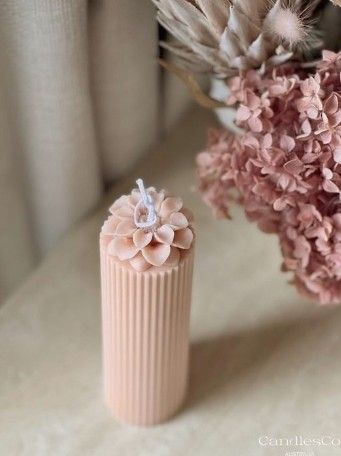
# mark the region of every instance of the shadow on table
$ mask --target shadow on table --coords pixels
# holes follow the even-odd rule
[[[305,358],[301,353],[295,357],[295,353],[302,348],[305,354],[317,336],[321,337],[329,330],[329,326],[336,318],[341,319],[341,309],[331,309],[327,314],[323,313],[320,317],[313,317],[285,322],[275,322],[253,329],[249,329],[244,332],[221,335],[211,339],[195,342],[191,345],[190,368],[190,381],[188,399],[186,405],[190,407],[198,403],[220,395],[223,389],[225,398],[241,388],[247,390],[248,385],[257,377],[272,357],[277,357],[275,366],[279,367],[281,376],[286,376],[286,370],[293,368],[292,362],[297,363],[297,369]]]

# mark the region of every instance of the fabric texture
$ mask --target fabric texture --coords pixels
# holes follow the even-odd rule
[[[135,162],[138,156],[147,152],[156,140],[158,133],[158,99],[159,95],[158,86],[159,70],[157,62],[158,42],[157,26],[155,22],[155,13],[152,2],[148,0],[133,2],[125,0],[102,0],[90,2],[89,17],[91,76],[93,85],[95,121],[99,137],[99,147],[102,163],[102,170],[105,182],[109,183],[127,171]]]
[[[160,115],[165,109],[160,103],[164,98],[160,91],[160,70],[157,64],[158,40],[154,8],[150,0],[135,2],[103,0],[3,0],[0,5],[0,59],[2,66],[0,85],[0,200],[2,215],[0,225],[0,299],[11,291],[49,249],[72,225],[97,204],[105,186],[128,171],[139,158],[148,151],[159,135],[163,121]],[[181,92],[177,103],[182,106],[188,102],[188,96]],[[172,119],[177,118],[172,107]]]
[[[340,446],[269,446],[269,438],[339,438],[341,417],[340,360],[340,340],[341,308],[321,308],[299,298],[280,269],[280,254],[276,238],[267,236],[245,220],[240,207],[235,209],[232,221],[215,221],[197,193],[189,191],[196,182],[192,164],[196,153],[205,140],[206,125],[214,122],[213,116],[197,109],[190,112],[162,145],[152,153],[151,161],[136,170],[159,189],[164,187],[183,196],[186,205],[195,213],[197,234],[191,319],[191,340],[189,389],[184,408],[171,420],[161,426],[146,429],[122,425],[113,418],[104,403],[101,349],[99,259],[98,233],[111,203],[120,195],[131,190],[135,173],[114,187],[99,210],[54,249],[26,282],[5,302],[0,311],[0,356],[1,373],[0,392],[0,455],[8,456],[282,456],[300,451],[318,456],[340,456]]]

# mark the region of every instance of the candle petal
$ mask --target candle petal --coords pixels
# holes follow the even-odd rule
[[[181,199],[176,197],[167,197],[163,202],[161,205],[160,209],[159,214],[162,219],[164,219],[170,216],[170,214],[175,212],[179,212],[183,205],[183,203]]]
[[[168,258],[164,264],[165,266],[169,267],[173,267],[179,264],[180,258],[180,252],[178,248],[172,247],[171,248],[171,252]]]
[[[129,218],[127,219],[132,219],[132,218],[134,214],[134,210],[132,206],[128,205],[121,207],[114,212],[114,214],[118,217],[122,219]]]
[[[192,212],[188,209],[186,208],[182,208],[180,212],[184,214],[187,220],[189,225],[191,225],[192,224],[194,220],[194,216]]]
[[[136,230],[133,236],[133,241],[136,247],[140,249],[144,248],[147,245],[151,242],[153,235],[151,231],[147,231],[147,232],[141,229],[137,229],[139,230]]]
[[[169,218],[169,223],[174,230],[179,230],[187,227],[188,225],[188,221],[186,217],[183,213],[179,212],[175,212],[171,214]]]
[[[149,189],[148,190],[149,194],[151,197],[153,201],[155,208],[156,211],[159,212],[163,201],[164,201],[165,197],[165,191],[161,190],[163,191],[158,192],[154,189],[156,188],[151,188]]]
[[[171,245],[173,241],[174,237],[174,230],[169,226],[171,225],[163,225],[157,229],[154,235],[155,238],[158,242]]]
[[[129,195],[129,201],[133,206],[134,207],[138,204],[141,198],[141,196],[139,190],[135,189],[133,189],[131,193],[131,195]]]
[[[129,261],[131,265],[136,271],[141,272],[142,272],[150,268],[151,266],[151,264],[150,264],[146,261],[141,253],[140,253],[131,259]]]
[[[132,221],[128,220],[123,220],[118,223],[116,230],[116,235],[121,236],[132,236],[136,230],[137,229],[135,225]]]
[[[177,247],[181,249],[189,249],[193,241],[194,236],[192,230],[188,228],[184,228],[175,232],[174,240],[172,244],[172,246]]]
[[[113,216],[110,216],[104,223],[102,229],[102,233],[106,235],[114,235],[116,232],[116,228],[120,220]]]
[[[171,249],[170,245],[164,244],[149,244],[149,245],[145,247],[142,251],[142,253],[145,259],[151,264],[155,266],[160,266],[165,263],[170,254]]]
[[[132,238],[119,237],[115,237],[110,243],[108,247],[108,253],[112,255],[116,256],[122,261],[127,260],[133,258],[137,254],[139,250],[134,244]]]
[[[118,209],[124,206],[128,203],[129,199],[129,196],[127,195],[123,195],[117,199],[112,205],[109,209],[110,212],[113,213]]]

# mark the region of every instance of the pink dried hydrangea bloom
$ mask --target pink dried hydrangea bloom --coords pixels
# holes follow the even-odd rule
[[[313,75],[298,69],[292,64],[287,64],[261,75],[255,71],[249,71],[231,80],[229,85],[231,93],[227,102],[237,106],[236,123],[246,131],[242,136],[229,136],[226,132],[216,131],[211,133],[208,148],[198,156],[198,170],[203,198],[214,208],[215,214],[227,216],[229,203],[236,199],[235,189],[249,219],[257,222],[262,231],[278,233],[284,258],[283,269],[294,273],[294,282],[299,290],[323,303],[341,303],[341,76],[341,53],[324,51],[322,59]]]
[[[193,217],[190,211],[184,208],[182,199],[167,195],[165,191],[158,192],[152,187],[146,190],[152,199],[156,213],[156,221],[151,227],[141,228],[135,224],[136,209],[138,209],[138,216],[141,221],[146,219],[145,207],[139,209],[138,205],[141,201],[141,196],[139,190],[135,189],[128,195],[124,195],[114,202],[110,209],[111,214],[102,227],[102,235],[109,237],[108,253],[122,261],[128,261],[135,270],[142,272],[153,266],[172,265],[178,264],[182,251],[189,249],[192,244],[194,237],[192,225]]]
[[[299,207],[284,211],[284,215],[289,219],[282,224],[279,236],[282,252],[284,257],[283,270],[294,272],[294,282],[299,290],[308,297],[317,298],[322,304],[335,303],[340,303],[341,291],[341,212],[336,212],[330,216],[322,216],[314,205],[304,204]]]

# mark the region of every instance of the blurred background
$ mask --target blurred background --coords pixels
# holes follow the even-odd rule
[[[5,0],[0,3],[0,208],[0,303],[20,283],[64,233],[78,220],[95,207],[108,186],[131,169],[138,159],[148,152],[160,136],[170,128],[188,105],[189,101],[185,87],[171,76],[164,74],[157,63],[159,31],[155,19],[155,10],[150,0],[129,1],[125,0]]]
[[[185,87],[173,76],[163,71],[156,61],[160,53],[158,40],[167,38],[156,24],[154,7],[150,0],[129,1],[125,0],[4,0],[0,2],[0,206],[0,303],[9,295],[71,226],[96,206],[107,187],[132,169],[138,160],[150,151],[162,134],[167,133],[187,108],[190,101]],[[334,44],[340,40],[340,27],[328,34]],[[326,16],[333,14],[331,9],[326,11]]]

